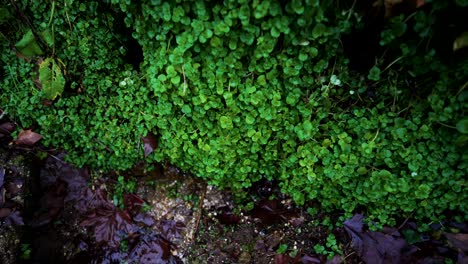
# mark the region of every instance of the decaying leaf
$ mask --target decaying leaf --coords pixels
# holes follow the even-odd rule
[[[321,263],[321,262],[319,258],[310,256],[306,254],[307,255],[304,255],[301,259],[301,263],[306,264],[316,264]]]
[[[287,254],[277,254],[279,255],[275,255],[274,262],[275,260],[275,264],[297,264],[302,262],[301,259],[300,255],[295,256],[297,257],[292,257]]]
[[[19,211],[16,210],[12,212],[3,220],[5,225],[21,226],[24,225],[24,221]]]
[[[351,245],[360,257],[367,263],[401,263],[401,253],[403,248],[407,245],[404,239],[400,237],[399,233],[395,230],[390,230],[394,232],[389,233],[375,232],[367,230],[364,230],[363,218],[364,218],[362,214],[356,214],[350,219],[345,221],[344,226],[345,229],[352,239]]]
[[[5,170],[4,168],[0,168],[0,188],[3,187],[4,182]]]
[[[452,246],[462,251],[467,252],[468,252],[468,234],[458,233],[459,234],[445,233],[444,234],[451,246]]]
[[[147,136],[143,137],[142,140],[144,144],[144,154],[146,158],[149,155],[156,149],[158,145],[157,141],[157,137],[152,133],[148,133]]]
[[[14,131],[15,127],[15,124],[11,122],[6,122],[0,125],[0,134],[5,134],[3,135],[9,134]]]
[[[22,130],[15,141],[16,144],[23,145],[31,146],[33,145],[42,138],[42,135],[38,134],[39,133],[31,132],[33,131],[29,129],[27,130]]]
[[[44,93],[46,98],[50,100],[53,100],[59,95],[63,92],[65,84],[65,79],[62,73],[61,69],[59,65],[55,59],[49,57],[44,60],[39,66],[39,79]]]
[[[112,247],[118,247],[123,236],[132,232],[132,221],[130,217],[127,212],[120,210],[116,208],[111,209],[107,208],[98,208],[84,220],[81,224],[84,226],[90,226],[94,227],[94,231],[96,242],[100,243],[104,243]]]
[[[395,16],[399,15],[403,12],[407,12],[409,13],[425,5],[425,0],[384,0],[383,5],[384,3],[385,9],[385,17],[389,18]],[[381,5],[380,1],[375,1],[377,2],[373,4],[375,5]],[[380,4],[376,3],[380,2]]]
[[[161,233],[165,239],[170,240],[174,238],[180,238],[181,236],[182,231],[184,230],[185,226],[182,222],[174,220],[161,220],[159,223],[158,227]]]
[[[219,212],[216,215],[217,219],[221,222],[220,223],[227,225],[233,225],[239,223],[239,222],[241,219],[241,217],[235,214],[234,213],[231,208],[227,207],[229,206],[226,206],[219,208]]]

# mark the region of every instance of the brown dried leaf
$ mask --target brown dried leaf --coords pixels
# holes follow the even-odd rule
[[[142,140],[144,144],[144,154],[146,158],[149,155],[158,147],[157,138],[153,133],[148,133],[147,136],[142,138]]]
[[[30,130],[22,130],[15,141],[16,144],[23,145],[31,146],[33,145],[42,138],[42,135],[36,133],[29,129]]]

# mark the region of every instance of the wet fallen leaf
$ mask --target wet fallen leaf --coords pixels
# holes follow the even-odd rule
[[[161,233],[166,239],[171,240],[174,238],[179,238],[181,237],[181,233],[185,227],[185,226],[182,222],[173,220],[161,220],[159,223],[159,229]]]
[[[0,125],[0,134],[4,134],[5,135],[9,134],[13,132],[15,128],[15,124],[11,122],[6,122]]]
[[[301,258],[299,255],[295,257],[292,257],[287,254],[277,254],[274,259],[275,263],[276,264],[294,264],[301,263]]]
[[[239,222],[241,219],[242,218],[238,216],[233,213],[231,208],[225,206],[221,208],[220,207],[219,211],[216,216],[220,223],[227,225],[233,225],[239,223]]]
[[[320,259],[315,257],[312,257],[308,255],[304,255],[301,260],[302,263],[305,264],[312,264],[321,263]]]
[[[405,240],[401,238],[399,234],[396,230],[392,230],[393,232],[389,233],[375,232],[364,229],[363,218],[365,217],[361,214],[356,214],[350,219],[345,221],[344,226],[345,229],[352,239],[351,245],[360,257],[367,263],[401,263],[401,250],[407,245]]]
[[[180,259],[174,257],[171,253],[172,245],[170,242],[159,235],[153,232],[147,232],[139,237],[134,246],[130,248],[129,252],[130,250],[128,261],[130,263],[175,263],[181,263]]]
[[[452,246],[462,251],[467,252],[468,252],[468,234],[464,234],[460,233],[456,234],[448,233],[444,233],[444,234],[451,246]]]
[[[95,239],[97,243],[103,243],[111,247],[118,247],[123,236],[132,232],[132,225],[130,216],[125,211],[119,210],[116,208],[111,209],[107,208],[98,208],[85,219],[81,224],[83,226],[93,227]]]
[[[157,147],[158,145],[157,141],[157,137],[152,133],[148,133],[147,136],[142,138],[142,140],[144,144],[144,153],[145,157],[149,156]]]
[[[342,261],[342,257],[338,255],[335,256],[331,259],[326,262],[326,264],[340,264],[344,261]]]
[[[154,225],[155,222],[153,218],[149,215],[144,213],[139,213],[133,217],[133,220],[138,223],[142,223],[147,226],[151,226]]]
[[[0,218],[4,218],[8,216],[9,216],[12,211],[10,208],[0,208]]]
[[[22,130],[15,141],[16,144],[23,145],[31,146],[33,145],[42,138],[42,135],[36,133],[29,129],[30,130]]]
[[[145,202],[142,198],[134,194],[126,193],[128,194],[124,194],[124,201],[123,201],[126,211],[127,211],[132,215],[137,215],[141,210],[142,206]]]
[[[2,187],[4,183],[5,170],[4,168],[0,168],[0,187]]]
[[[251,212],[252,217],[259,219],[261,223],[269,225],[287,220],[290,218],[295,217],[296,213],[292,210],[287,209],[281,202],[281,201],[276,199],[272,200],[265,199],[260,201],[256,204]]]
[[[16,210],[12,212],[4,219],[4,224],[7,225],[11,225],[20,226],[24,225],[24,222],[22,217],[19,211]]]

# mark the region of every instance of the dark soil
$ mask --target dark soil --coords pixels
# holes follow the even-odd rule
[[[16,263],[273,263],[277,264],[292,263],[467,263],[468,239],[468,225],[464,223],[446,222],[431,225],[428,232],[420,233],[415,223],[406,218],[398,228],[386,228],[379,232],[370,231],[363,223],[363,215],[357,214],[346,222],[340,221],[341,212],[330,214],[308,211],[308,207],[318,207],[310,205],[297,207],[290,198],[282,195],[274,183],[263,181],[246,191],[254,208],[249,210],[235,203],[233,196],[228,190],[222,191],[168,164],[153,164],[151,171],[141,169],[149,166],[140,163],[133,171],[102,174],[87,168],[78,169],[64,162],[64,153],[45,149],[36,143],[19,145],[10,137],[11,129],[2,129],[0,133],[0,246],[0,263]],[[133,193],[126,191],[120,192],[122,203],[116,205],[116,194],[125,182],[136,183]],[[10,121],[2,121],[0,127],[5,128],[15,127]]]

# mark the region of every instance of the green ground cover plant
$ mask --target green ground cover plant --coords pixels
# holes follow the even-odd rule
[[[342,37],[364,27],[366,22],[355,4],[342,1],[158,1],[139,3],[124,0],[100,1],[23,1],[2,6],[5,18],[21,9],[24,20],[2,19],[2,54],[1,107],[25,128],[33,128],[43,136],[43,145],[61,147],[67,151],[69,160],[78,165],[90,165],[103,170],[121,170],[130,168],[145,157],[141,138],[151,133],[158,136],[158,148],[146,158],[149,162],[166,160],[218,186],[242,189],[263,178],[278,181],[283,191],[300,204],[315,200],[322,210],[344,209],[347,218],[356,210],[364,210],[368,216],[382,224],[395,224],[396,217],[412,216],[421,220],[441,220],[448,209],[461,219],[466,220],[467,127],[466,115],[468,95],[466,88],[468,65],[466,56],[453,56],[452,43],[463,30],[456,26],[448,27],[446,14],[455,10],[467,10],[464,2],[430,2],[420,9],[387,19],[378,35],[381,53],[366,72],[353,72],[344,53]],[[136,60],[129,55],[138,53],[140,48],[143,54],[142,61]]]

